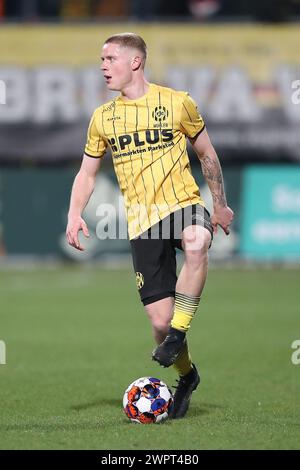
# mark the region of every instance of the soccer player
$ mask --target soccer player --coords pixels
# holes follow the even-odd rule
[[[186,414],[192,393],[200,383],[200,377],[189,353],[186,335],[198,306],[207,275],[209,247],[219,224],[227,235],[233,218],[233,212],[227,205],[220,162],[211,143],[202,118],[193,100],[187,92],[177,91],[148,82],[144,75],[147,50],[144,40],[134,33],[123,33],[112,36],[105,41],[102,51],[102,70],[108,89],[121,92],[118,97],[97,108],[92,116],[88,130],[87,141],[80,170],[75,179],[72,189],[66,234],[69,244],[79,250],[84,250],[77,237],[80,230],[88,237],[88,228],[82,217],[82,213],[93,191],[96,175],[107,147],[110,147],[115,171],[124,200],[127,213],[128,229],[137,284],[141,298],[152,325],[154,337],[158,345],[152,354],[152,358],[164,367],[174,366],[179,375],[171,418],[181,418]],[[204,176],[210,189],[215,210],[211,217],[205,208],[199,189],[192,175],[186,148],[187,137],[192,144],[199,158]],[[184,251],[184,263],[177,279],[176,270],[176,247]]]

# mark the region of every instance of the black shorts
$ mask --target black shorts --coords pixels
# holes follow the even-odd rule
[[[213,229],[208,211],[203,206],[196,204],[177,211],[171,214],[136,238],[130,241],[134,268],[136,275],[136,281],[142,302],[146,305],[166,297],[175,296],[175,288],[177,280],[176,267],[176,253],[175,248],[182,249],[182,231],[187,227],[191,225],[200,225],[208,229],[213,240]]]

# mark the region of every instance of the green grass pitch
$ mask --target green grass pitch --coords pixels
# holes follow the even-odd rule
[[[122,411],[122,397],[126,386],[136,378],[147,375],[157,376],[172,386],[177,375],[170,369],[162,369],[150,359],[153,343],[151,329],[136,291],[134,275],[131,270],[104,270],[100,266],[91,268],[74,267],[40,271],[0,271],[1,322],[0,327],[0,339],[6,342],[7,365],[0,365],[1,398],[0,449],[169,449],[300,449],[300,367],[291,363],[292,342],[300,337],[299,304],[300,270],[211,270],[200,306],[189,333],[190,347],[194,362],[200,367],[202,382],[194,396],[186,419],[166,422],[160,425],[138,425],[130,423]]]

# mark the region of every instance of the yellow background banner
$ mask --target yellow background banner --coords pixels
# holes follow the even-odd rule
[[[125,31],[133,31],[141,35],[147,43],[149,52],[148,69],[151,79],[162,82],[165,76],[166,67],[179,64],[186,67],[209,65],[221,70],[225,67],[236,65],[244,68],[252,79],[259,82],[269,81],[275,67],[281,64],[300,66],[299,41],[299,27],[295,25],[274,26],[262,25],[213,25],[185,24],[159,24],[143,25],[131,23],[115,23],[107,25],[35,25],[3,25],[0,29],[0,65],[12,65],[24,67],[47,65],[73,66],[100,65],[100,53],[102,45],[106,38],[112,34]]]

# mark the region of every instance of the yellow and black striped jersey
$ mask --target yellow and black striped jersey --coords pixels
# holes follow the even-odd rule
[[[192,98],[186,92],[182,92],[150,83],[148,91],[145,95],[135,100],[125,100],[120,96],[96,109],[91,119],[88,131],[85,153],[89,157],[100,158],[105,154],[106,148],[110,146],[115,171],[124,200],[127,215],[129,238],[135,238],[162,219],[178,209],[197,203],[204,205],[200,195],[199,188],[192,175],[186,147],[186,137],[193,138],[203,130],[205,125]]]

